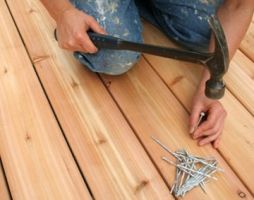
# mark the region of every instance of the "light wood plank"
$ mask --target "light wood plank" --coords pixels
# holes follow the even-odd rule
[[[0,160],[0,199],[3,200],[10,200],[9,192],[8,191],[6,182],[4,176],[4,174],[1,162]]]
[[[254,62],[249,59],[246,55],[239,51],[238,51],[234,57],[232,62],[231,62],[229,71],[226,79],[228,88],[239,100],[248,110],[254,117],[254,66]]]
[[[243,53],[245,54],[251,59],[252,59],[253,62],[254,60],[254,47],[253,49],[254,45],[254,21],[252,21],[248,30],[243,41],[242,42],[240,46],[241,51],[245,52]],[[254,20],[254,17],[253,18]]]
[[[9,4],[36,68],[65,133],[75,154],[83,172],[84,173],[96,199],[173,199],[168,189],[134,134],[97,75],[90,72],[76,62],[72,55],[59,49],[53,37],[54,24],[50,19],[47,13],[38,0],[29,0],[19,1],[9,0]]]
[[[0,69],[0,89],[1,93],[0,98],[0,149],[1,155],[11,192],[14,199],[28,200],[35,199],[90,199],[90,195],[82,178],[56,121],[41,87],[12,20],[4,1],[0,0],[0,22],[1,26],[0,33],[0,58],[1,62]]]
[[[146,147],[167,180],[169,184],[173,184],[174,174],[174,167],[166,165],[161,159],[162,155],[167,155],[166,151],[162,151],[160,147],[151,140],[150,136],[155,136],[161,141],[173,150],[185,148],[194,154],[199,155],[214,156],[225,170],[225,174],[220,174],[218,182],[212,182],[206,187],[208,195],[205,195],[199,188],[186,195],[185,199],[239,199],[239,191],[243,192],[247,197],[249,199],[253,199],[249,193],[238,178],[228,166],[218,152],[209,146],[201,148],[197,146],[195,142],[188,136],[188,115],[181,105],[169,91],[168,89],[145,61],[142,58],[139,64],[125,76],[117,77],[103,76],[105,83],[111,82],[109,88],[113,95]]]
[[[228,92],[227,92],[225,96],[221,101],[228,112],[228,115],[223,136],[222,144],[220,146],[219,150],[237,173],[253,193],[254,189],[253,169],[254,163],[254,134],[253,136],[254,128],[254,119],[246,109]],[[199,81],[198,80],[201,76],[202,67],[197,65],[178,61],[170,59],[166,59],[147,55],[145,56],[164,80],[168,86],[180,100],[190,112],[191,100]],[[147,23],[146,30],[152,32],[158,37],[152,37],[151,34],[145,34],[145,38],[147,42],[156,43],[162,43],[166,45],[171,45],[167,38],[162,34],[149,25]],[[232,72],[226,77],[226,81],[230,80],[230,85],[238,85],[240,80],[236,83],[232,82],[237,78],[230,77],[237,72]],[[244,169],[242,166],[244,162]]]

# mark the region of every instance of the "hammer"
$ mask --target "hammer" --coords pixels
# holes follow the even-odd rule
[[[194,63],[198,63],[202,64],[208,68],[210,73],[210,79],[206,83],[205,95],[209,98],[214,99],[219,99],[223,97],[225,92],[225,84],[223,78],[228,69],[229,63],[229,58],[227,42],[225,36],[223,29],[217,17],[212,15],[208,20],[210,26],[214,35],[215,49],[213,53],[201,52],[171,48],[140,43],[133,42],[124,40],[119,38],[107,35],[104,35],[92,32],[88,32],[89,37],[98,48],[112,49],[117,50],[127,50],[139,52],[146,53],[169,58],[186,61]],[[55,31],[55,38],[56,36],[56,29]],[[82,56],[82,52],[79,52]]]

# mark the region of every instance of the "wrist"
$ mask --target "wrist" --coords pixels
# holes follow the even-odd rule
[[[62,8],[56,12],[54,17],[53,17],[57,23],[61,18],[62,16],[71,11],[76,10],[74,9],[76,8],[71,5],[66,5],[66,6]]]

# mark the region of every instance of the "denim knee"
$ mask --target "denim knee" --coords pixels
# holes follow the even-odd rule
[[[92,1],[82,0],[71,0],[74,5],[79,9],[94,17],[106,31],[110,35],[126,40],[137,42],[143,42],[142,35],[142,28],[140,18],[137,9],[133,0],[114,0],[108,1],[96,0]],[[79,61],[93,71],[96,72],[114,75],[118,75],[124,73],[130,69],[138,60],[140,53],[128,51],[124,51],[104,49],[100,49],[96,54],[88,54],[79,52],[75,52],[74,55]]]
[[[80,52],[75,52],[74,55],[81,63],[88,67],[91,71],[111,75],[120,75],[126,72],[132,68],[138,61],[140,57],[140,53],[128,51],[119,51],[107,50],[103,50],[102,54],[98,55],[89,55],[89,59],[86,54],[78,53]]]
[[[208,23],[208,17],[215,14],[221,4],[222,4],[223,0],[167,0],[152,0],[154,8],[153,10],[153,14],[157,22],[163,31],[172,39],[185,47],[197,50],[207,50],[208,48],[211,34],[211,30]]]

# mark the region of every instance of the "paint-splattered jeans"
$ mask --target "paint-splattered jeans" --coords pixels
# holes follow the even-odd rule
[[[71,0],[72,3],[79,9],[94,17],[107,32],[108,34],[128,40],[138,42],[142,42],[142,27],[140,19],[140,15],[159,28],[171,39],[183,45],[187,48],[198,50],[206,49],[208,48],[211,31],[207,22],[205,19],[208,15],[215,14],[222,1],[223,0]],[[83,64],[93,71],[113,75],[118,75],[126,72],[137,62],[140,56],[140,53],[128,51],[121,51],[101,49],[97,54],[74,53],[74,56]]]

